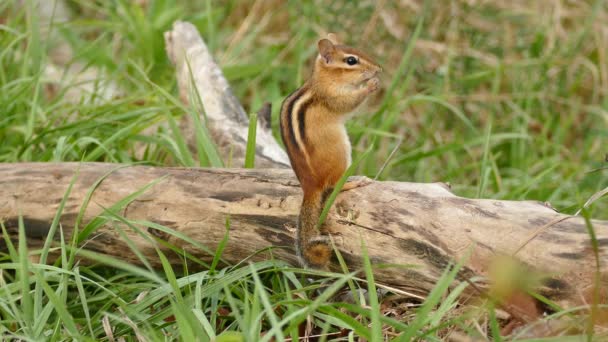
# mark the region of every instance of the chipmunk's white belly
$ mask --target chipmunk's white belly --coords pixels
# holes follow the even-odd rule
[[[340,130],[341,138],[340,140],[343,142],[344,154],[346,158],[346,167],[350,166],[352,162],[352,149],[349,137],[347,133],[346,129],[343,125]]]

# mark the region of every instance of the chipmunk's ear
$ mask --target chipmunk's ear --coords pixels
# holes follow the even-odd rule
[[[339,45],[340,44],[337,36],[335,33],[328,33],[327,38],[329,40],[335,45]]]
[[[332,56],[335,50],[335,47],[333,43],[328,39],[322,39],[318,41],[318,49],[320,56],[324,59],[326,63],[330,63],[332,59]]]

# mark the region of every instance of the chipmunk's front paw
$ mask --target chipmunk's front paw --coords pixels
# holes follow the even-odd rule
[[[347,182],[344,185],[341,190],[342,191],[346,191],[362,187],[369,185],[373,183],[373,180],[367,177],[363,176],[351,176]]]
[[[380,82],[378,78],[377,77],[373,77],[367,81],[367,89],[368,93],[371,93],[379,89],[380,85]]]

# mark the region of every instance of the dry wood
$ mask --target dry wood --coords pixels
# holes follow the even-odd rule
[[[375,277],[379,282],[418,293],[429,291],[450,262],[471,254],[459,279],[487,274],[489,262],[497,255],[513,253],[535,229],[559,217],[565,217],[541,203],[532,201],[504,201],[484,199],[467,199],[453,195],[443,183],[425,184],[390,182],[374,182],[370,185],[340,194],[329,218],[328,226],[341,253],[353,271],[362,265],[361,240],[365,241],[373,264],[415,265],[415,267],[375,267]],[[236,263],[264,248],[277,247],[252,257],[257,260],[273,257],[295,263],[293,248],[294,225],[301,199],[301,190],[291,170],[278,169],[256,170],[160,168],[138,166],[118,169],[105,179],[95,191],[84,217],[85,224],[121,199],[163,176],[160,182],[121,210],[120,214],[129,220],[146,220],[169,227],[192,238],[213,251],[224,236],[226,218],[230,216],[231,223],[228,244],[223,256],[227,262]],[[60,201],[77,168],[79,175],[61,218],[64,233],[69,237],[87,190],[104,174],[117,167],[113,164],[41,163],[0,164],[0,215],[14,239],[19,212],[24,215],[27,236],[31,246],[39,246],[45,238]],[[583,218],[570,217],[550,227],[516,254],[526,266],[549,274],[542,289],[542,294],[560,302],[574,302],[590,286],[596,269],[588,233]],[[84,244],[85,248],[138,264],[138,260],[119,233],[120,227],[154,266],[160,266],[153,243],[116,220],[102,226]],[[606,272],[608,256],[608,221],[592,221],[599,241],[602,272]],[[211,257],[195,247],[159,230],[143,227],[145,233],[170,242],[207,261]],[[180,256],[170,253],[172,264],[181,265]]]

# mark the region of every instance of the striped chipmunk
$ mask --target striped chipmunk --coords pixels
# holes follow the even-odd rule
[[[383,69],[363,52],[348,46],[337,44],[334,34],[329,34],[327,39],[322,39],[317,42],[318,52],[310,78],[283,101],[280,117],[281,135],[293,169],[303,189],[303,199],[298,220],[296,240],[296,251],[300,263],[306,267],[326,269],[332,256],[332,247],[328,236],[321,234],[317,226],[325,200],[351,163],[351,145],[344,124],[347,115],[359,106],[368,96],[379,88],[378,75]],[[365,185],[370,181],[361,180],[345,183],[342,191]]]

